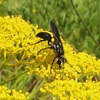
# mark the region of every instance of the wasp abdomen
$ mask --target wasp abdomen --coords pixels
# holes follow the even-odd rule
[[[44,40],[48,40],[51,41],[51,35],[49,33],[45,32],[40,32],[35,36],[41,38]]]

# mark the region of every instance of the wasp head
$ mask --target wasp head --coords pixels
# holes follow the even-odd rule
[[[58,61],[57,59],[57,64],[59,65],[59,69],[63,66],[61,65],[67,62],[66,58],[62,57],[59,57]]]

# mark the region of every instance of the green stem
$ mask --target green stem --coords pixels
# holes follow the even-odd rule
[[[12,77],[9,79],[5,81],[0,83],[0,85],[4,85],[4,84],[13,80],[26,73],[27,71],[24,72],[16,76]]]
[[[79,18],[84,26],[88,33],[96,44],[98,46],[100,46],[100,44],[97,42],[96,41],[92,35],[92,34],[89,29],[88,29],[86,25],[82,19],[74,5],[72,0],[70,0],[74,10],[75,10],[76,13]],[[99,3],[99,0],[98,1]]]
[[[98,9],[97,13],[98,11],[98,27],[99,33],[97,34],[100,34],[100,4],[99,0],[97,0],[97,5]]]

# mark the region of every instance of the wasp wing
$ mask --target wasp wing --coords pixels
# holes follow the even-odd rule
[[[53,22],[51,19],[50,24],[53,34],[55,40],[56,42],[57,40],[62,47],[62,44],[58,30],[54,22]]]

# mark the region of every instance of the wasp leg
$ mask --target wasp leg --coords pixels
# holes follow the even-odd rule
[[[50,74],[51,72],[51,71],[53,64],[55,60],[58,56],[54,57],[54,58],[51,64]]]
[[[40,49],[37,53],[37,55],[43,50],[51,48],[49,47],[45,47],[47,48]]]
[[[35,43],[36,44],[37,44],[41,42],[45,41],[47,40],[41,40]]]
[[[53,46],[50,46],[39,50],[37,53],[38,55],[42,50],[49,49],[53,49]]]

